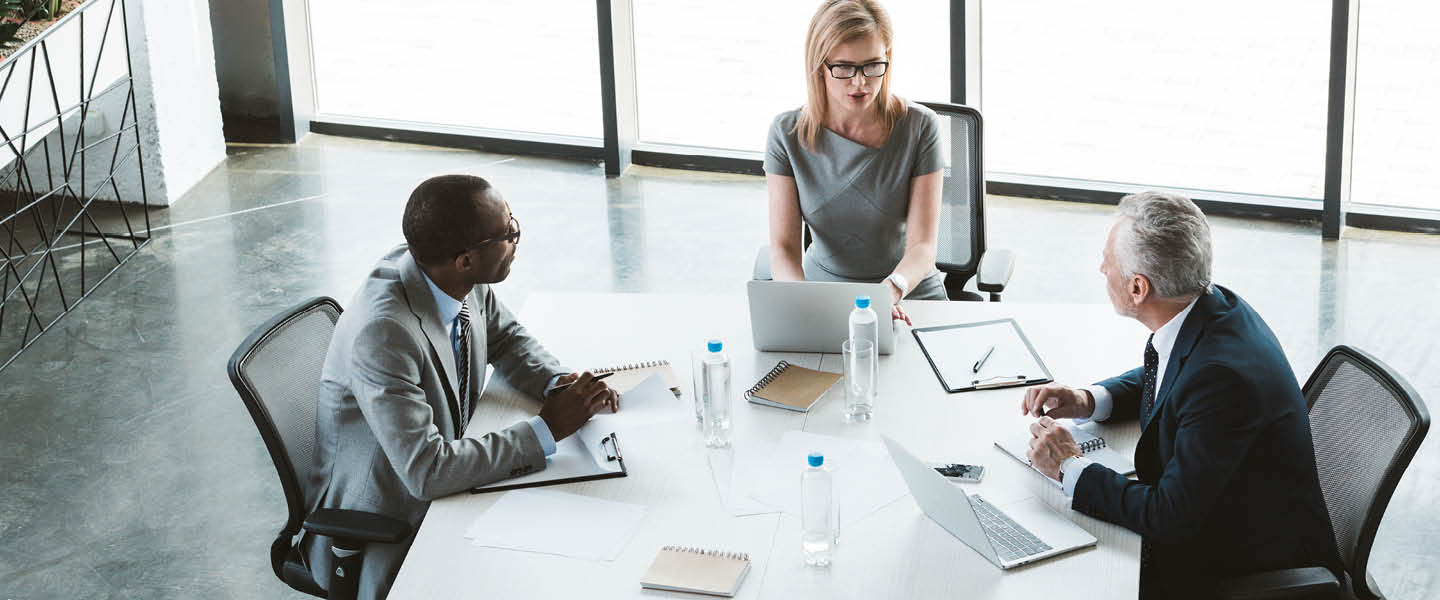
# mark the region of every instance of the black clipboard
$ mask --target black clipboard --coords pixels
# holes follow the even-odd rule
[[[929,327],[912,329],[912,334],[933,370],[942,388],[948,393],[1026,386],[1052,382],[1053,378],[1047,367],[1016,321],[1011,318],[970,323]],[[983,380],[972,380],[970,385],[952,388],[947,385],[935,358],[926,347],[920,333],[927,332],[994,325],[998,323],[1008,323],[1013,329],[1017,337],[1031,355],[1042,373],[1036,374],[1018,374],[1014,377],[990,378]]]
[[[471,494],[476,494],[555,485],[578,482],[624,477],[628,476],[628,471],[618,445],[618,435],[613,432],[601,440],[601,446],[607,446],[607,461],[618,461],[621,471],[600,473],[596,474],[527,482],[528,483],[474,488],[469,490]]]

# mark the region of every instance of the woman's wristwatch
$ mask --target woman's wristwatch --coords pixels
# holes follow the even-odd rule
[[[903,299],[909,290],[909,282],[904,276],[897,272],[896,272],[889,275],[886,280],[898,290],[900,291],[901,298]]]

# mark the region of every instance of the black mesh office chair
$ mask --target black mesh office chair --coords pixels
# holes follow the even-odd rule
[[[337,563],[337,572],[332,578],[329,594],[314,581],[293,540],[301,529],[333,538],[338,549],[362,551],[366,543],[398,543],[410,534],[407,522],[368,512],[324,508],[306,516],[308,498],[305,488],[310,479],[313,458],[316,409],[322,367],[341,308],[334,299],[318,296],[289,309],[258,327],[236,350],[228,362],[228,374],[255,423],[275,465],[290,512],[286,523],[271,546],[271,564],[277,577],[294,589],[319,597],[354,598],[362,552]]]
[[[950,300],[984,300],[980,295],[963,290],[970,278],[976,278],[977,288],[989,294],[990,301],[998,301],[1013,272],[1015,255],[1007,249],[986,249],[986,225],[983,211],[984,177],[982,154],[982,124],[979,112],[970,107],[958,104],[924,102],[920,103],[934,110],[939,118],[945,164],[936,267],[945,274],[945,287]],[[769,246],[764,246],[758,252],[754,268],[754,279],[770,280]],[[808,226],[802,222],[802,248],[808,248],[812,240]]]
[[[935,111],[940,119],[942,140],[948,160],[945,168],[939,241],[936,261],[938,269],[945,273],[945,286],[950,300],[980,300],[979,295],[963,290],[965,284],[974,276],[979,291],[988,292],[990,300],[998,301],[1014,270],[1014,254],[1008,249],[987,249],[984,210],[984,185],[982,120],[979,112],[971,107],[950,103],[920,102]]]
[[[1341,344],[1329,351],[1304,386],[1314,442],[1319,479],[1349,584],[1337,582],[1329,571],[1318,567],[1267,572],[1231,580],[1221,586],[1221,597],[1235,599],[1286,598],[1353,598],[1371,600],[1384,597],[1366,569],[1374,539],[1393,491],[1427,433],[1431,421],[1425,405],[1413,388],[1399,375],[1372,355]]]

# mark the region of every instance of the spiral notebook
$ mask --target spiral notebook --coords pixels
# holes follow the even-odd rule
[[[670,362],[666,360],[656,360],[590,369],[592,373],[596,375],[607,373],[614,373],[607,381],[608,386],[622,394],[631,390],[641,383],[652,374],[659,373],[665,385],[676,397],[680,397],[682,392]]]
[[[728,597],[734,597],[750,568],[749,554],[675,546],[665,546],[656,556],[650,567],[640,580],[641,588],[695,593]]]
[[[841,378],[841,374],[814,370],[794,365],[781,360],[773,369],[751,388],[745,392],[746,398],[753,403],[800,412],[805,412]]]
[[[1066,426],[1086,458],[1103,465],[1125,476],[1135,473],[1135,467],[1132,461],[1108,446],[1104,439],[1076,426]],[[1027,456],[1031,436],[1027,433],[1023,436],[1018,436],[1007,442],[995,442],[995,445],[1018,460],[1035,468]],[[1061,485],[1058,481],[1052,480],[1057,485]]]

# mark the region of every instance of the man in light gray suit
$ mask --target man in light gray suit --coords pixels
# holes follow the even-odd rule
[[[316,468],[306,495],[311,508],[341,508],[373,512],[404,520],[412,526],[412,535],[400,544],[372,544],[366,548],[358,582],[359,598],[385,597],[432,500],[490,482],[542,470],[557,441],[570,435],[600,409],[618,410],[618,394],[589,374],[570,374],[524,329],[488,286],[507,278],[520,237],[519,224],[496,189],[478,176],[453,175],[430,178],[413,190],[401,223],[407,243],[382,257],[338,321],[323,370],[316,422]],[[479,438],[462,437],[480,393],[487,361],[517,389],[544,399],[539,415]],[[328,590],[336,555],[347,555],[324,536],[307,535],[302,541],[314,580]]]

